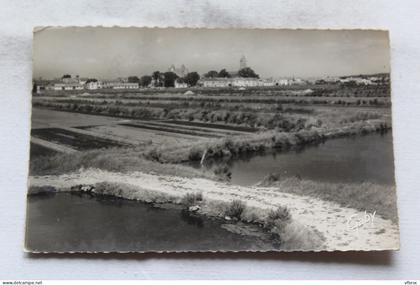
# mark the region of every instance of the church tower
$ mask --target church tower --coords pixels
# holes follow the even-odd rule
[[[247,61],[245,57],[246,56],[242,56],[240,59],[240,69],[246,68],[247,66]]]

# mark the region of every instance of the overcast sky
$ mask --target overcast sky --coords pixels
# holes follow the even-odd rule
[[[182,63],[191,71],[196,71],[201,74],[213,69],[218,70],[225,68],[229,71],[239,70],[239,58],[244,54],[250,67],[262,77],[311,77],[389,72],[389,50],[388,33],[381,31],[358,31],[268,30],[201,29],[153,29],[129,28],[40,28],[34,35],[34,77],[52,78],[59,77],[66,73],[83,77],[110,78],[150,74],[155,70],[166,71],[172,63],[179,67]]]

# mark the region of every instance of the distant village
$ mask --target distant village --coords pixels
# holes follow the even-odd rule
[[[49,90],[58,91],[95,90],[101,89],[132,90],[143,88],[187,88],[192,87],[223,88],[234,87],[238,88],[257,87],[266,87],[283,86],[305,84],[316,84],[339,83],[346,85],[373,85],[389,83],[389,74],[364,75],[333,77],[327,77],[320,79],[282,78],[268,78],[262,79],[252,68],[248,66],[245,56],[241,56],[239,63],[239,69],[236,71],[228,71],[222,68],[220,71],[212,70],[201,75],[196,72],[190,72],[184,64],[178,68],[173,65],[170,66],[166,72],[155,71],[150,75],[145,75],[141,77],[133,76],[111,80],[102,80],[95,78],[87,78],[65,74],[60,78],[49,80],[45,80],[41,78],[33,80],[33,91],[39,94]]]

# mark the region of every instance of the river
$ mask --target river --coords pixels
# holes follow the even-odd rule
[[[224,221],[198,216],[193,216],[178,209],[166,209],[156,208],[144,203],[128,200],[109,197],[91,197],[85,194],[81,195],[66,193],[58,193],[56,194],[29,196],[27,207],[26,247],[34,251],[43,252],[63,252],[74,251],[78,252],[91,251],[139,251],[205,251],[217,249],[222,250],[248,250],[275,249],[275,244],[265,240],[257,240],[252,237],[233,233],[223,228]]]
[[[394,185],[394,160],[393,155],[392,132],[382,134],[371,134],[363,136],[341,138],[328,140],[322,144],[306,146],[300,149],[286,151],[243,155],[232,161],[224,162],[231,172],[231,183],[244,186],[248,186],[258,183],[269,173],[278,174],[282,177],[298,177],[311,180],[326,182],[350,183],[369,182],[388,185]],[[208,161],[205,167],[213,167],[221,162]]]

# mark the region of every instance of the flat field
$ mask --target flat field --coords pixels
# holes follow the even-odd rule
[[[173,150],[181,150],[180,161],[200,159],[201,155],[192,153],[198,144],[201,152],[216,141],[223,144],[227,140],[254,142],[261,138],[265,138],[256,148],[268,146],[266,140],[267,134],[273,135],[280,134],[284,136],[301,132],[315,132],[322,136],[337,132],[341,135],[351,129],[351,133],[373,131],[391,128],[389,85],[344,87],[336,84],[329,85],[313,85],[239,90],[235,89],[210,89],[196,88],[188,91],[175,89],[160,90],[148,89],[135,92],[120,92],[100,91],[66,94],[62,92],[50,93],[33,97],[33,129],[43,128],[48,130],[33,131],[33,136],[40,140],[51,140],[55,143],[75,148],[65,135],[87,139],[97,136],[96,148],[122,146],[143,146],[137,151],[142,151],[149,158],[170,157]],[[76,150],[92,149],[81,145]],[[177,158],[166,159],[175,162]]]

